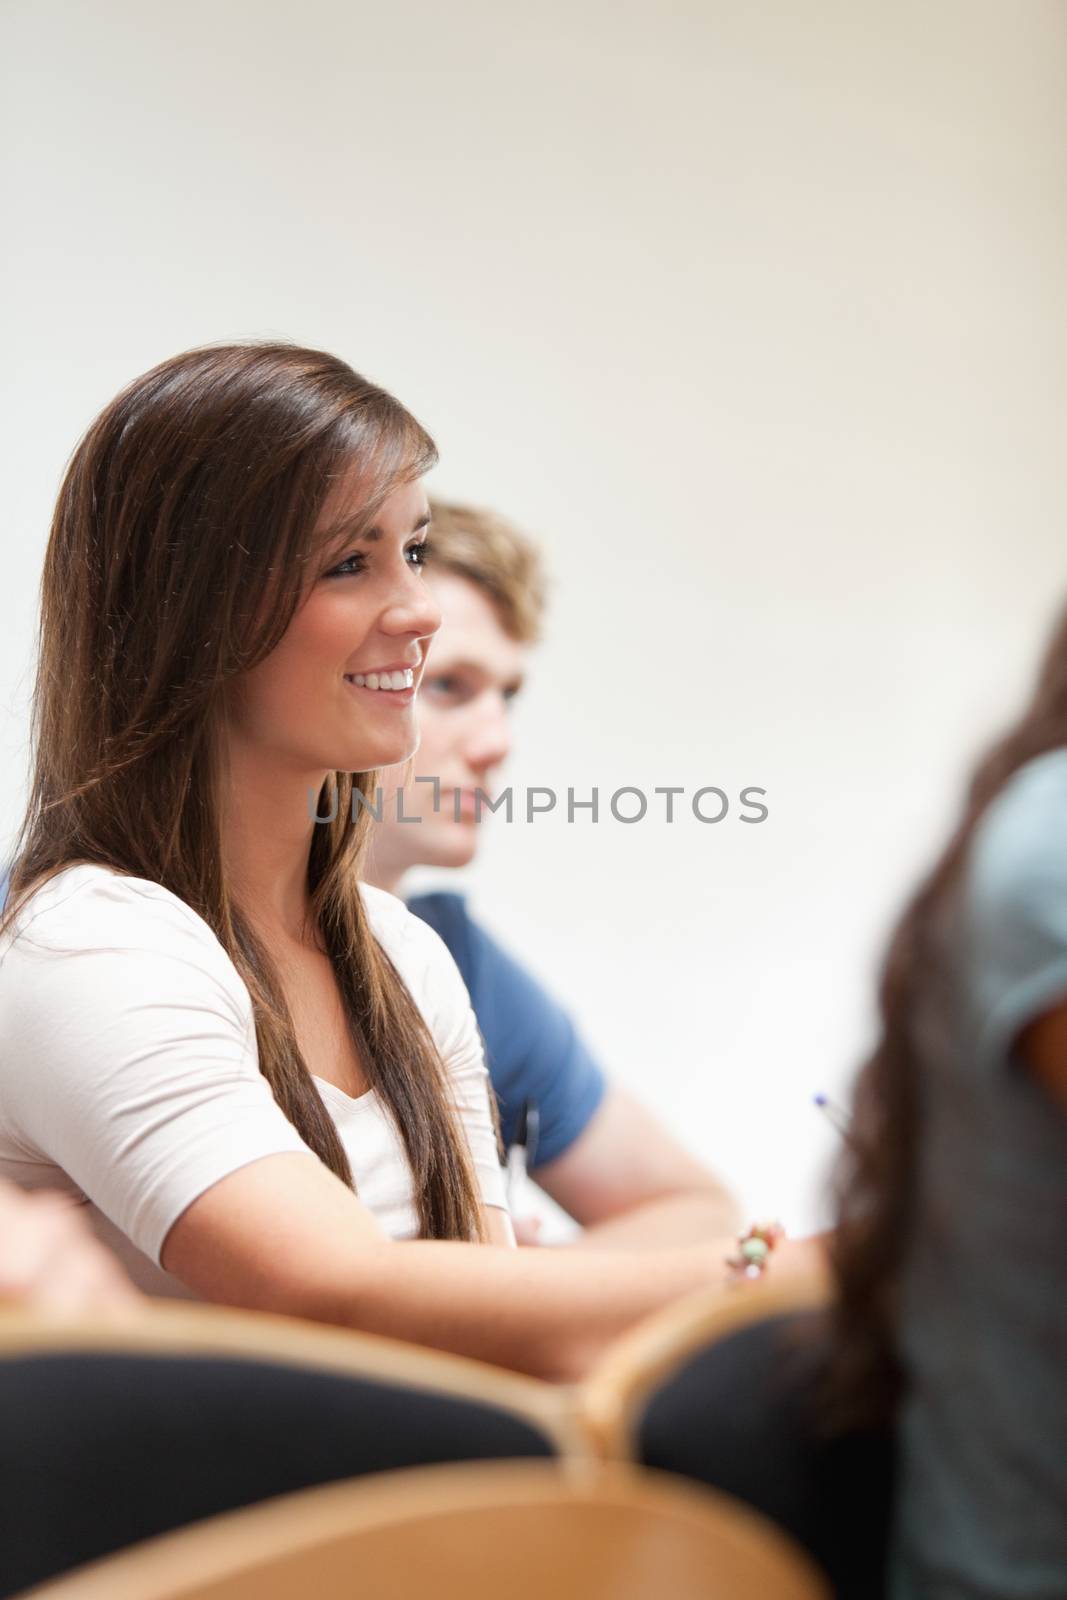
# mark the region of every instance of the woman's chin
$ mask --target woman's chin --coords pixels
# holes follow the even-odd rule
[[[355,763],[342,770],[369,772],[406,763],[415,753],[418,747],[418,731],[413,725],[408,735],[399,738],[377,741],[373,744],[363,744],[356,754],[358,758]]]

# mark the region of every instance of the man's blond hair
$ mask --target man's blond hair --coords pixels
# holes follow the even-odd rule
[[[447,572],[464,579],[481,589],[495,605],[504,631],[521,644],[535,644],[541,633],[546,597],[546,581],[541,555],[532,541],[505,519],[494,512],[442,501],[431,501],[432,522],[429,534],[428,570]]]

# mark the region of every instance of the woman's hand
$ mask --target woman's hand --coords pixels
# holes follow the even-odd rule
[[[82,1215],[67,1198],[50,1190],[28,1194],[9,1184],[0,1184],[0,1302],[50,1311],[70,1312],[127,1309],[139,1303],[141,1298],[110,1253],[96,1240]]]

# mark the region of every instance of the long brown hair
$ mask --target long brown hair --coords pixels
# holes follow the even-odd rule
[[[905,1381],[894,1338],[899,1281],[915,1224],[914,1205],[921,1124],[920,1083],[931,1046],[950,1013],[956,980],[952,962],[958,934],[958,890],[974,832],[985,811],[1014,773],[1030,760],[1067,743],[1067,611],[1057,624],[1032,696],[1022,716],[980,762],[969,785],[960,821],[949,843],[907,907],[890,941],[879,988],[880,1039],[858,1078],[851,1124],[836,1174],[838,1220],[830,1249],[839,1292],[832,1313],[832,1361],[827,1400],[827,1415],[833,1426],[880,1425],[891,1418]]]
[[[38,670],[33,705],[33,777],[12,871],[6,925],[30,889],[73,862],[90,862],[161,884],[197,912],[215,933],[247,987],[254,1011],[260,1067],[281,1109],[324,1164],[350,1186],[353,1181],[344,1147],[303,1060],[274,963],[232,894],[223,869],[219,804],[225,688],[277,646],[316,574],[315,524],[332,484],[355,467],[364,490],[362,528],[393,489],[422,475],[437,459],[433,440],[401,404],[330,354],[275,342],[197,348],[164,362],[131,384],[95,420],[72,457],[58,497],[43,571]],[[388,1107],[411,1162],[422,1236],[479,1239],[483,1233],[470,1158],[452,1111],[440,1056],[412,998],[370,930],[357,882],[373,817],[352,791],[371,799],[376,775],[336,772],[322,788],[313,832],[307,878],[311,915],[334,967],[350,1027],[371,1084]]]

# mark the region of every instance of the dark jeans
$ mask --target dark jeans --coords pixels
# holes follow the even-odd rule
[[[364,1379],[241,1360],[85,1354],[0,1358],[0,1595],[5,1596],[95,1558],[189,1522],[313,1485],[392,1468],[478,1459],[551,1456],[554,1450],[533,1425],[489,1405]]]
[[[644,1464],[699,1480],[751,1504],[790,1533],[828,1573],[838,1600],[879,1600],[884,1591],[884,1573],[892,1484],[893,1453],[890,1435],[868,1433],[826,1438],[818,1424],[817,1390],[826,1357],[817,1316],[807,1314],[756,1324],[696,1354],[667,1378],[654,1393],[639,1426],[639,1458]]]

